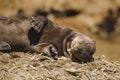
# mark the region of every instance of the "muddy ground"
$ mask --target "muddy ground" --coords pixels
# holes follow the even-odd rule
[[[73,62],[68,59],[64,57],[60,57],[57,62],[53,59],[49,57],[41,55],[42,54],[34,54],[18,52],[14,52],[9,54],[5,53],[0,53],[0,80],[120,80],[120,63],[116,62],[109,62],[106,58],[105,56],[96,57],[94,62],[81,64]]]

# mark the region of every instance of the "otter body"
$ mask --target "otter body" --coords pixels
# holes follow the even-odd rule
[[[17,20],[11,21],[13,20],[8,18],[2,17],[0,19],[0,42],[8,43],[10,46],[11,47],[7,49],[2,49],[4,50],[1,49],[1,51],[5,52],[18,51],[26,51],[28,46],[29,46],[29,41],[27,35],[28,30],[30,29],[30,25],[28,21],[27,20],[21,21]],[[3,43],[1,43],[1,47],[2,47]],[[6,45],[4,45],[3,48],[5,48],[4,46]],[[7,48],[7,45],[6,47]]]
[[[56,55],[63,55],[67,57],[70,57],[73,61],[82,62],[88,62],[93,60],[93,54],[95,51],[95,42],[91,39],[85,35],[81,33],[70,29],[59,25],[42,16],[36,16],[38,17],[33,17],[30,19],[22,20],[18,20],[6,18],[0,18],[0,51],[4,52],[19,51],[28,52],[28,51],[36,53],[40,53],[43,51],[44,53],[44,49],[47,45],[47,50],[49,51],[53,58],[54,56],[54,59]],[[49,45],[49,49],[48,47]]]

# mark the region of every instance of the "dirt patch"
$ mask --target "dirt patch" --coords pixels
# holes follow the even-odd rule
[[[77,63],[73,62],[72,62],[68,59],[64,57],[60,57],[57,62],[55,60],[51,58],[46,56],[42,56],[41,54],[34,54],[18,52],[14,52],[9,54],[5,53],[0,53],[0,80],[35,80],[109,80],[120,80],[120,64],[117,62],[110,62],[103,56],[95,58],[95,62],[88,63],[82,64]]]

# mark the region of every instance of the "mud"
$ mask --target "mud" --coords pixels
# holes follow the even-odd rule
[[[35,54],[25,53],[27,54],[20,52],[15,52],[13,53],[8,54],[2,53],[0,53],[0,80],[25,80],[23,79],[28,80],[94,80],[92,79],[99,80],[108,80],[106,79],[115,80],[119,80],[120,78],[120,64],[117,62],[111,62],[107,60],[105,56],[97,57],[95,58],[95,62],[87,63],[83,64],[79,64],[74,62],[72,62],[68,59],[64,57],[60,57],[57,61],[49,57],[39,54]]]

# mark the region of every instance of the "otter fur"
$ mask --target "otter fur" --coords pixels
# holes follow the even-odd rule
[[[59,25],[51,21],[45,17],[41,16],[38,16],[30,18],[23,20],[15,19],[3,17],[0,17],[0,51],[3,52],[20,51],[27,52],[38,53],[45,52],[45,48],[46,48],[54,59],[57,59],[56,56],[65,56],[70,58],[71,60],[79,62],[90,62],[94,60],[93,55],[96,49],[95,45],[95,41],[92,40],[92,39],[85,35],[81,33],[65,27]]]

